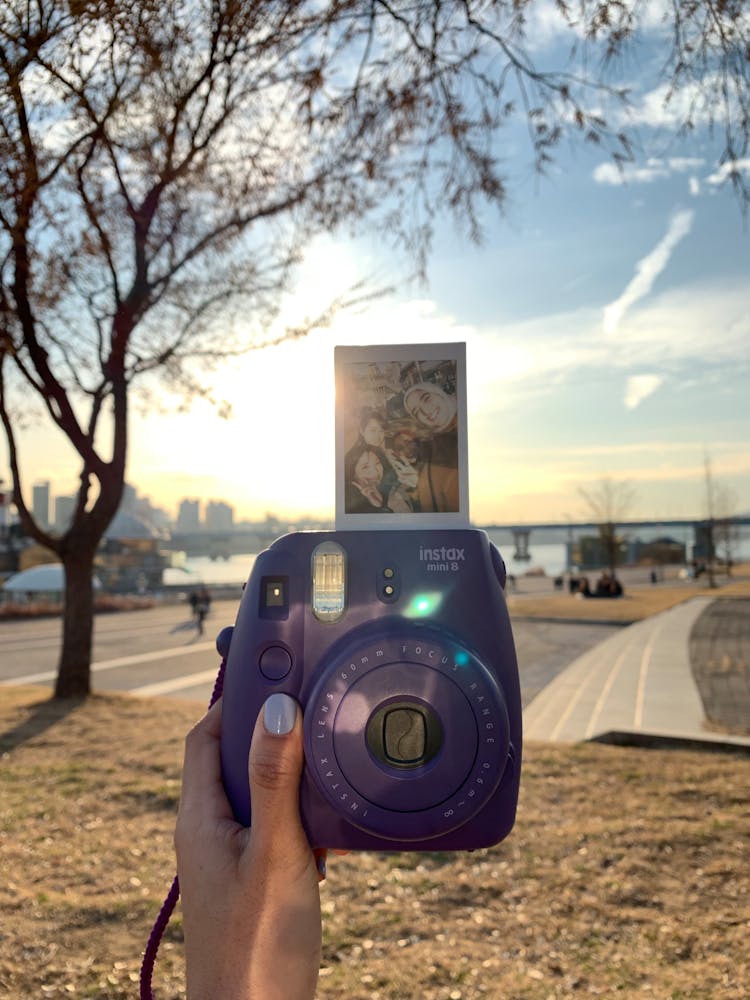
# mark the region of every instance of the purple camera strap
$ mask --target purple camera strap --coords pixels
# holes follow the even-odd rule
[[[177,903],[180,893],[178,876],[175,875],[172,885],[151,931],[142,962],[140,977],[140,1000],[153,1000],[152,983],[152,978],[157,954],[161,940]],[[209,709],[218,699],[222,693],[226,659],[224,658],[221,662],[209,704]]]

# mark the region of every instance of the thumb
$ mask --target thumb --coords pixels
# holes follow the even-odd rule
[[[251,838],[254,848],[265,853],[282,853],[288,855],[300,850],[309,855],[310,849],[302,827],[299,811],[299,785],[303,762],[302,723],[301,712],[296,701],[287,694],[277,692],[268,698],[258,716],[253,735],[249,759],[249,777],[252,808]]]

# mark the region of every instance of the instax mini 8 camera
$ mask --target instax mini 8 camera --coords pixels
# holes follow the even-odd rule
[[[221,753],[224,785],[238,821],[249,826],[248,754],[255,719],[268,696],[283,691],[298,700],[303,709],[305,764],[299,795],[302,819],[311,847],[402,851],[465,850],[493,845],[509,834],[515,819],[521,763],[521,704],[516,656],[504,594],[505,568],[499,553],[482,529],[426,530],[298,532],[280,538],[257,557],[241,601],[235,626],[224,638],[226,665],[223,694]]]

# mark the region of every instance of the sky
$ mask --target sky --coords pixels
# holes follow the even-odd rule
[[[674,138],[672,111],[663,108],[664,82],[653,70],[658,60],[647,53],[626,71],[634,92],[631,116],[641,140],[634,162],[620,172],[597,149],[563,149],[545,178],[534,177],[520,126],[504,135],[502,155],[512,181],[505,213],[486,212],[484,241],[478,247],[456,233],[449,219],[439,219],[425,283],[404,282],[410,264],[374,235],[324,238],[310,246],[293,288],[283,305],[280,322],[297,323],[364,276],[395,290],[363,309],[340,312],[331,326],[304,339],[249,354],[217,372],[215,394],[232,402],[233,418],[223,421],[207,402],[195,402],[188,413],[132,413],[128,481],[173,515],[181,498],[220,499],[234,505],[236,518],[334,516],[334,401],[333,354],[335,345],[466,342],[467,358],[470,517],[475,524],[513,524],[586,520],[592,514],[581,493],[608,478],[632,486],[631,519],[706,517],[706,466],[719,493],[720,513],[750,512],[750,227],[718,161],[718,138],[699,125],[689,139]],[[51,480],[53,495],[75,490],[77,468],[63,448],[33,426],[24,435],[26,481]],[[552,51],[558,42],[552,17],[538,23],[537,49]],[[750,177],[750,159],[737,166]]]

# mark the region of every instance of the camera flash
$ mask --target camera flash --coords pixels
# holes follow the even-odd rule
[[[330,622],[337,621],[344,613],[346,598],[346,559],[344,549],[335,542],[324,542],[316,547],[312,556],[312,608],[315,616],[319,621]]]

